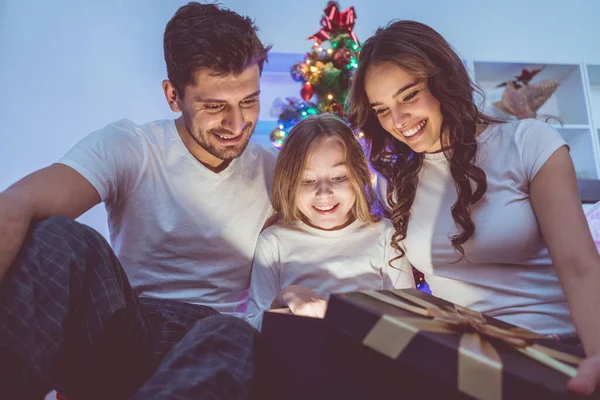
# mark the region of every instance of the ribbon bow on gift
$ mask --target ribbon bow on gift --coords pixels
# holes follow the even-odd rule
[[[358,39],[353,30],[356,17],[356,13],[353,6],[342,12],[340,12],[338,4],[334,1],[330,1],[324,11],[325,15],[320,21],[322,28],[315,34],[308,38],[310,40],[314,40],[319,44],[325,40],[329,40],[332,34],[337,33],[343,30],[346,30],[356,44],[359,45]]]
[[[527,335],[528,332],[519,332],[511,331],[489,324],[485,319],[482,314],[466,308],[461,308],[453,309],[449,308],[445,310],[440,308],[427,308],[427,312],[433,320],[453,327],[462,331],[474,331],[485,337],[497,339],[516,347],[523,348],[529,345],[527,340],[536,338],[540,339],[545,337],[535,334],[531,335]]]
[[[461,335],[459,346],[458,389],[478,399],[502,399],[502,362],[496,350],[489,339],[502,341],[516,350],[535,360],[568,376],[572,377],[576,375],[576,369],[567,363],[578,365],[582,358],[533,343],[533,339],[546,339],[546,337],[522,328],[517,327],[506,329],[492,324],[480,313],[461,306],[441,307],[401,290],[390,290],[396,299],[376,291],[366,291],[362,293],[384,303],[432,319],[383,315],[363,340],[363,344],[394,359],[397,358],[419,332],[426,332]]]

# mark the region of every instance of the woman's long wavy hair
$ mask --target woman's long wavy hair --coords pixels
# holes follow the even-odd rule
[[[381,126],[365,92],[365,78],[367,70],[372,66],[389,63],[397,66],[414,77],[426,80],[430,91],[439,102],[443,120],[441,128],[441,141],[444,154],[449,161],[451,174],[455,183],[458,199],[451,209],[452,216],[459,230],[457,235],[451,237],[452,245],[464,256],[463,244],[474,234],[475,227],[470,215],[470,207],[482,198],[487,189],[486,176],[483,170],[475,165],[477,146],[475,139],[477,124],[502,122],[479,112],[473,98],[474,90],[483,97],[483,93],[471,80],[461,60],[444,38],[429,26],[413,21],[396,21],[379,30],[364,43],[359,58],[359,66],[354,77],[349,99],[349,121],[364,132],[370,151],[370,160],[374,167],[388,182],[387,200],[392,209],[391,218],[395,231],[391,244],[404,256],[404,252],[399,243],[406,238],[407,228],[416,191],[416,177],[423,164],[423,154],[413,152],[407,145],[396,139]]]

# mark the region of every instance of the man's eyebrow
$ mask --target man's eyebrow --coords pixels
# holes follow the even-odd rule
[[[245,97],[244,100],[248,100],[247,99],[259,96],[259,95],[261,92],[262,91],[258,90],[257,91]]]
[[[226,101],[221,99],[203,98],[204,97],[196,96],[198,97],[194,97],[195,101],[206,103],[226,103]],[[245,97],[242,101],[255,97],[259,95],[261,91],[259,90]]]
[[[421,83],[421,81],[414,81],[398,89],[392,96],[392,98],[395,98],[405,91]],[[371,107],[382,105],[384,103],[378,102],[369,103]]]
[[[198,102],[211,103],[225,103],[226,101],[219,99],[206,98],[197,96],[193,98],[195,99],[194,100]]]

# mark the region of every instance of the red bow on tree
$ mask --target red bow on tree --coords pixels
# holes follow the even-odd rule
[[[330,1],[324,11],[325,15],[320,21],[322,28],[315,34],[308,38],[310,40],[314,40],[319,44],[325,40],[328,40],[332,34],[345,30],[352,38],[357,45],[359,44],[358,39],[353,31],[356,15],[354,8],[353,6],[342,12],[340,12],[338,4],[334,1]]]

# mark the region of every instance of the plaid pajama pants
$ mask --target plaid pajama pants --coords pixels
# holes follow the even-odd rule
[[[85,399],[189,399],[249,399],[254,371],[254,346],[258,333],[241,319],[219,314],[211,308],[172,301],[138,298],[132,289],[119,262],[104,238],[91,228],[64,217],[53,217],[37,224],[32,228],[17,259],[0,283],[0,398],[38,400],[51,389],[56,389],[70,400]]]

